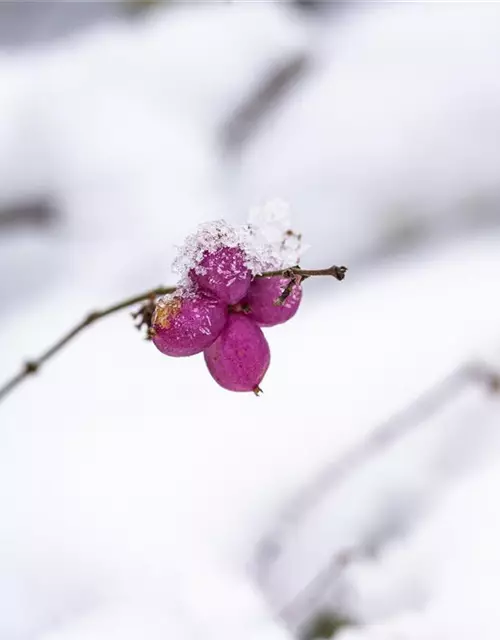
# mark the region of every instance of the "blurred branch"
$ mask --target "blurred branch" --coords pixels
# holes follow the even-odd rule
[[[334,489],[365,464],[410,433],[439,410],[470,384],[482,384],[490,392],[496,393],[500,392],[500,374],[485,363],[467,363],[455,370],[401,411],[397,413],[373,431],[365,440],[341,457],[330,464],[302,491],[281,516],[279,523],[270,534],[261,540],[255,559],[258,582],[263,586],[272,567],[281,554],[282,540],[288,530],[307,515],[314,508],[325,493]],[[374,551],[363,546],[354,546],[336,552],[322,570],[281,609],[280,614],[285,620],[290,614],[296,615],[304,607],[310,608],[320,603],[332,581],[353,560],[367,555]]]
[[[6,207],[0,210],[0,232],[27,225],[32,226],[44,227],[49,225],[56,217],[56,213],[54,207],[47,201],[42,200],[15,206]]]
[[[349,627],[355,626],[354,621],[347,617],[331,611],[323,611],[318,615],[309,623],[300,636],[301,640],[315,640],[332,638],[343,630]]]
[[[42,365],[58,353],[84,330],[99,320],[139,303],[144,303],[136,313],[131,315],[138,320],[137,329],[145,325],[149,328],[152,315],[152,309],[158,297],[176,292],[176,287],[172,286],[167,287],[161,286],[125,299],[104,309],[90,312],[84,318],[37,358],[25,362],[18,373],[9,379],[0,389],[0,402],[30,376],[40,371]],[[305,278],[313,276],[333,276],[339,281],[343,279],[347,270],[346,267],[339,267],[333,266],[322,270],[303,270],[298,267],[294,267],[278,271],[270,271],[259,275],[256,277],[289,276],[293,275]]]
[[[221,136],[223,148],[229,152],[236,152],[252,134],[284,95],[300,78],[310,66],[310,58],[304,54],[299,54],[284,64],[273,69],[264,80],[254,95],[238,108],[234,112],[222,129]]]
[[[140,14],[144,12],[160,6],[162,7],[167,6],[174,3],[175,0],[122,0],[122,5],[124,9],[130,13],[135,14]]]

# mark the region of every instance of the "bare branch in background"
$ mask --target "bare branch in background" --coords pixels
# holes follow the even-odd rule
[[[424,420],[428,419],[471,384],[482,384],[489,392],[498,393],[500,389],[500,373],[483,363],[469,363],[461,366],[431,388],[403,410],[394,415],[372,432],[363,442],[330,464],[310,483],[303,490],[282,514],[278,524],[271,533],[260,541],[255,559],[256,576],[259,583],[263,586],[266,582],[272,568],[280,556],[283,538],[290,529],[299,522],[315,507],[326,492],[334,489],[371,460],[420,426]],[[354,547],[337,552],[316,576],[297,593],[295,597],[282,608],[281,615],[286,621],[292,616],[303,623],[308,621],[307,613],[322,604],[326,592],[349,564],[357,559],[371,555],[374,551],[364,546]]]
[[[0,233],[26,226],[47,227],[56,219],[57,213],[54,206],[47,200],[40,200],[6,207],[0,209]]]
[[[222,148],[227,152],[234,153],[240,150],[248,138],[252,135],[262,122],[284,97],[287,92],[301,79],[310,66],[310,58],[304,54],[299,54],[279,67],[275,67],[264,80],[256,93],[238,108],[234,112],[229,119],[223,126],[221,133]]]

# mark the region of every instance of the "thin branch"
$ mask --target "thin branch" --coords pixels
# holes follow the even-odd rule
[[[77,324],[45,351],[36,359],[26,361],[22,366],[20,371],[9,379],[0,388],[0,402],[30,376],[40,371],[42,365],[58,353],[87,327],[104,318],[134,305],[145,302],[154,303],[158,297],[175,292],[176,288],[172,286],[168,287],[161,286],[125,299],[103,309],[90,312]],[[304,279],[311,276],[333,276],[339,281],[344,278],[347,268],[334,266],[321,270],[302,270],[298,266],[283,270],[265,272],[256,277],[270,277],[274,276],[297,277]],[[139,329],[145,321],[141,320],[138,325]],[[136,319],[141,312],[133,314]]]
[[[281,272],[271,272],[262,275],[281,275],[289,279],[289,281],[283,289],[279,297],[273,302],[277,306],[283,305],[292,292],[294,285],[300,285],[302,281],[312,276],[331,276],[340,281],[344,280],[347,268],[343,266],[339,267],[335,266],[321,270],[304,270],[297,266],[298,267],[293,267]]]
[[[289,268],[284,270],[271,271],[263,273],[260,277],[264,277],[281,276],[289,278],[293,278],[295,276],[300,276],[302,280],[303,280],[309,277],[322,276],[330,276],[340,281],[344,279],[348,268],[344,266],[336,266],[334,265],[328,268],[317,270],[308,270],[302,269],[298,266]]]
[[[159,287],[123,300],[102,310],[98,310],[91,312],[81,321],[58,340],[36,359],[27,361],[23,365],[20,371],[3,385],[0,389],[0,402],[28,377],[38,372],[43,364],[55,355],[61,350],[80,333],[86,328],[90,326],[99,320],[119,311],[146,300],[155,298],[175,291],[175,287]]]
[[[295,276],[290,279],[278,298],[274,301],[274,305],[278,306],[282,306],[286,301],[291,294],[294,286],[299,285],[303,279],[299,276]]]

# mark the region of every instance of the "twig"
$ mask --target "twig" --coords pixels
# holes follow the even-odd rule
[[[278,298],[273,302],[277,306],[282,306],[290,295],[295,285],[300,285],[302,281],[312,276],[331,276],[340,281],[344,280],[347,269],[345,266],[333,266],[327,269],[319,270],[304,270],[297,266],[296,267],[292,267],[280,272],[272,272],[262,275],[275,275],[273,276],[281,275],[289,280]]]
[[[284,288],[279,297],[274,301],[274,305],[278,306],[282,306],[286,301],[292,292],[294,286],[299,285],[304,278],[302,278],[299,276],[295,276],[291,278]]]
[[[4,384],[0,389],[0,402],[29,376],[38,372],[43,364],[55,355],[81,332],[99,320],[135,304],[163,295],[174,292],[176,287],[159,287],[123,300],[102,310],[98,310],[91,312],[81,321],[38,357],[37,359],[26,361],[19,372]]]
[[[340,281],[344,279],[348,269],[344,266],[336,266],[334,265],[328,268],[317,270],[304,270],[297,266],[283,270],[271,271],[263,273],[260,277],[264,277],[281,276],[287,278],[292,278],[295,276],[300,276],[303,280],[309,277],[322,276],[330,276]]]
[[[36,359],[26,361],[19,372],[10,378],[0,389],[0,402],[30,376],[40,371],[42,365],[54,356],[86,328],[98,321],[114,313],[145,301],[150,303],[155,301],[160,296],[175,292],[176,288],[172,286],[168,287],[161,286],[125,299],[106,308],[88,313],[85,318],[65,334]],[[333,266],[323,270],[303,270],[298,267],[282,270],[265,272],[256,277],[284,276],[288,277],[333,276],[339,281],[343,279],[347,270],[346,267]],[[148,321],[143,317],[139,319],[138,328]],[[134,315],[135,319],[141,316],[141,310]]]

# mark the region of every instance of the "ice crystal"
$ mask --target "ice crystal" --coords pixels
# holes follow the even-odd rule
[[[300,258],[309,247],[303,243],[301,234],[294,232],[292,227],[290,206],[285,202],[279,199],[274,199],[261,206],[252,208],[249,213],[249,223],[258,230],[260,235],[269,246],[278,268],[285,268],[299,264]]]
[[[304,250],[300,236],[291,231],[289,205],[279,200],[273,200],[260,207],[251,208],[248,223],[243,225],[233,225],[222,219],[200,224],[196,232],[188,236],[182,246],[178,248],[178,254],[173,264],[173,271],[179,275],[182,288],[189,290],[190,284],[189,272],[193,270],[201,275],[205,269],[200,264],[207,253],[212,253],[223,247],[240,247],[244,253],[246,265],[253,275],[257,275],[267,270],[280,269],[298,264],[300,256]]]

